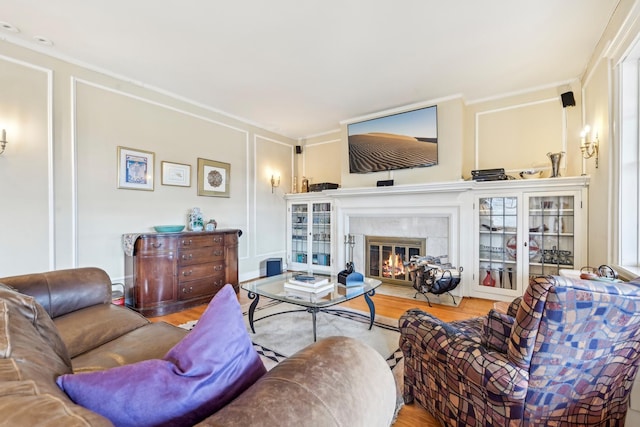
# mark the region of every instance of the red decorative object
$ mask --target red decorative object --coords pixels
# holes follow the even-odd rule
[[[495,279],[492,277],[491,272],[490,270],[487,270],[487,274],[482,283],[482,285],[486,286],[495,287]]]

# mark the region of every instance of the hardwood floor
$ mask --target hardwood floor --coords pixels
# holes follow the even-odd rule
[[[484,315],[492,308],[494,301],[465,297],[458,307],[439,305],[433,304],[431,308],[419,295],[417,300],[401,298],[386,295],[376,294],[373,298],[375,302],[376,314],[382,316],[397,319],[407,310],[413,308],[419,308],[445,321],[459,320]],[[416,426],[429,427],[440,427],[439,423],[422,407],[417,403],[402,406],[394,427],[412,427]],[[207,305],[204,305],[160,317],[150,318],[151,321],[164,321],[171,324],[178,325],[198,319],[202,314]],[[342,303],[341,306],[368,312],[368,308],[363,297]],[[250,302],[245,291],[241,290],[238,296],[239,304],[246,304]]]

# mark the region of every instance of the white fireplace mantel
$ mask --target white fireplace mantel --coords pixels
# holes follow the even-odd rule
[[[365,187],[343,188],[307,193],[291,193],[285,195],[285,199],[310,198],[324,198],[337,199],[353,197],[387,196],[392,195],[450,193],[460,193],[475,190],[496,190],[509,189],[513,190],[542,189],[549,190],[555,187],[562,187],[574,185],[581,186],[589,186],[590,176],[585,176],[530,179],[523,179],[481,182],[463,180],[443,182],[399,185],[382,187]]]
[[[437,248],[443,247],[442,241],[445,236],[448,241],[448,254],[450,262],[456,266],[462,266],[468,271],[472,270],[474,262],[471,238],[474,234],[474,200],[479,194],[501,192],[532,191],[551,191],[560,190],[570,187],[589,187],[589,176],[567,177],[480,182],[472,181],[459,181],[376,187],[342,188],[310,193],[286,194],[285,199],[290,202],[323,200],[331,202],[333,206],[332,272],[336,273],[344,268],[347,258],[347,250],[344,243],[344,236],[352,233],[352,221],[355,228],[377,236],[410,237],[407,224],[412,224],[418,233],[429,238],[429,233],[437,244]],[[469,278],[463,275],[463,286],[455,290],[462,295],[469,284]],[[443,232],[433,236],[434,223]],[[354,261],[363,254],[356,256],[358,248],[354,248]],[[363,225],[369,219],[371,224]],[[443,252],[431,255],[443,255]]]
[[[473,181],[460,181],[433,183],[428,183],[378,187],[368,187],[342,188],[334,190],[328,190],[324,191],[325,194],[335,198],[353,197],[360,196],[374,196],[397,195],[425,193],[464,192],[473,188]]]

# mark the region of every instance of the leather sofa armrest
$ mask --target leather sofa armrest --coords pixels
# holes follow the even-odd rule
[[[311,426],[325,427],[330,426],[390,426],[393,420],[396,402],[396,388],[392,372],[382,356],[369,346],[355,339],[346,337],[330,337],[310,345],[277,365],[231,403],[199,424],[199,426],[244,425]]]

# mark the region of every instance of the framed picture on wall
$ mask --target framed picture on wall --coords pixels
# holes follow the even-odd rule
[[[198,158],[198,195],[201,196],[226,197],[230,197],[230,164],[227,163]]]
[[[162,161],[161,164],[161,185],[176,186],[191,187],[191,165]]]
[[[118,188],[126,189],[154,191],[154,153],[147,151],[118,146],[117,148],[118,168]]]

